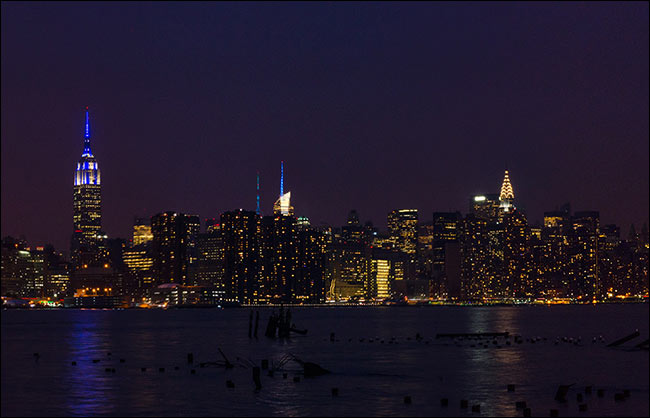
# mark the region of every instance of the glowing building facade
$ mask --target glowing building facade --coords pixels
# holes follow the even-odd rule
[[[74,175],[73,202],[73,236],[72,247],[73,257],[83,247],[93,247],[101,229],[101,174],[96,160],[91,150],[90,140],[89,113],[86,106],[85,120],[84,147],[81,158],[77,164]]]
[[[418,237],[417,231],[418,217],[418,213],[417,209],[402,209],[400,210],[394,210],[388,214],[388,229],[391,237],[395,243],[395,247],[401,251],[413,255],[416,253]]]
[[[508,170],[505,170],[504,180],[503,180],[499,198],[500,205],[500,209],[506,212],[511,212],[514,208],[514,194],[512,186],[510,181],[509,176]]]
[[[133,241],[132,245],[137,246],[142,244],[146,244],[152,241],[153,237],[152,233],[151,228],[147,219],[136,218],[133,228]]]
[[[483,194],[471,196],[470,204],[470,214],[482,219],[490,221],[495,221],[498,219],[500,206],[499,195],[495,194]]]
[[[198,216],[172,212],[166,212],[155,215],[151,218],[153,261],[154,282],[158,284],[174,283],[188,286],[190,278],[190,271],[197,260],[196,249],[196,238],[200,230],[200,221]]]
[[[259,239],[259,218],[255,212],[240,209],[222,213],[220,219],[222,237],[224,249],[223,257],[224,273],[223,289],[227,301],[236,301],[242,303],[257,303],[260,299],[259,264],[260,260]]]

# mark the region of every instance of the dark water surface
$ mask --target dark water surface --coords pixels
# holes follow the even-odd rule
[[[558,409],[560,416],[649,416],[649,353],[631,348],[649,335],[649,304],[585,306],[366,308],[292,308],[293,320],[300,328],[309,328],[308,334],[283,341],[262,337],[271,308],[261,308],[259,339],[248,340],[248,309],[212,310],[54,310],[50,311],[8,310],[2,312],[1,411],[3,416],[27,415],[182,416],[321,415],[502,416],[523,416],[515,407],[515,401],[525,400],[535,416],[548,416],[551,408]],[[216,348],[221,348],[233,363],[239,357],[259,364],[262,359],[277,361],[289,352],[331,370],[333,374],[294,382],[301,369],[294,361],[285,366],[289,378],[283,379],[281,372],[270,377],[262,370],[262,390],[255,392],[251,369],[239,365],[230,370],[187,365],[186,353],[194,353],[195,362],[222,360]],[[547,339],[532,343],[505,345],[502,339],[486,348],[471,341],[435,340],[435,333],[503,332]],[[641,336],[617,348],[606,348],[606,344],[639,328]],[[587,385],[594,385],[594,394],[584,396],[588,411],[579,413],[576,395]],[[558,384],[572,384],[566,404],[553,400]],[[632,395],[623,402],[614,401],[614,393],[629,389]],[[583,339],[580,345],[554,341],[564,336]],[[469,399],[470,410],[459,408],[460,399]],[[481,404],[480,414],[470,412],[472,404]],[[603,335],[605,342],[592,343],[592,337]],[[440,398],[449,398],[449,407],[440,406]],[[506,384],[516,384],[516,392],[507,392]],[[596,388],[604,388],[604,398],[596,397]],[[226,388],[225,380],[233,380],[235,389]],[[413,399],[409,406],[402,401],[407,394]],[[418,331],[425,339],[419,343],[414,338]],[[330,390],[339,387],[339,396],[333,397]],[[330,332],[336,332],[336,342],[330,342]],[[387,344],[392,336],[399,344]],[[114,373],[104,371],[107,367],[117,369]],[[33,356],[36,351],[41,355],[37,362]]]

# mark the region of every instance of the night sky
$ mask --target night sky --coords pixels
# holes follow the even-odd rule
[[[2,3],[1,35],[2,123],[2,235],[25,236],[31,244],[53,243],[57,248],[68,249],[72,230],[73,172],[83,148],[83,108],[90,107],[93,150],[102,173],[103,227],[110,237],[129,237],[134,216],[148,216],[168,209],[197,214],[203,219],[236,208],[255,209],[255,174],[260,171],[262,209],[267,215],[279,193],[280,160],[285,160],[285,190],[290,190],[297,215],[336,226],[343,224],[351,207],[383,229],[390,209],[417,207],[422,221],[430,221],[433,211],[468,210],[470,194],[498,192],[506,165],[510,172],[517,204],[534,224],[544,213],[570,201],[573,210],[600,210],[602,224],[617,223],[626,237],[630,224],[647,222],[649,207],[649,81],[648,3],[512,4],[338,4],[84,3]]]

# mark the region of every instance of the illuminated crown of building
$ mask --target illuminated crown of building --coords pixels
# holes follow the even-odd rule
[[[499,198],[500,202],[500,207],[504,208],[506,211],[513,207],[514,195],[513,189],[510,181],[509,176],[508,170],[505,170],[504,180],[503,181]]]
[[[283,172],[283,160],[281,163],[281,174],[280,195],[274,204],[273,211],[275,215],[294,215],[294,209],[290,203],[291,196],[291,192],[284,193],[283,180],[284,179]]]
[[[101,175],[98,164],[93,155],[91,150],[90,141],[89,114],[88,108],[86,106],[85,116],[84,147],[81,158],[78,163],[75,171],[74,186],[83,185],[101,185]]]
[[[291,196],[291,192],[287,192],[279,197],[274,204],[273,208],[274,214],[287,215],[293,215],[294,209],[290,203]]]

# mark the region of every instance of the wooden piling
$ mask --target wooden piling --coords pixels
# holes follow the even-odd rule
[[[256,390],[260,390],[262,388],[260,376],[260,368],[258,367],[253,367],[252,372],[253,381],[254,381],[256,388]]]

